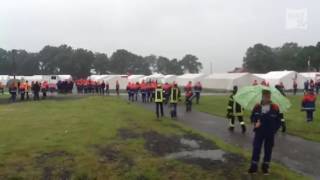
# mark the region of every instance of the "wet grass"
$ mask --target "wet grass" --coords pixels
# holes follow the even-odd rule
[[[285,112],[285,117],[287,125],[287,133],[298,136],[303,138],[309,140],[320,142],[320,110],[316,111],[314,115],[314,122],[310,123],[306,123],[305,113],[301,111],[301,102],[302,96],[289,96],[290,102],[291,100],[292,105],[291,109],[286,113]],[[211,114],[217,116],[226,117],[226,111],[227,103],[229,96],[203,96],[200,104],[195,106],[197,110]],[[249,118],[250,112],[246,111],[245,114],[245,119],[249,122]],[[320,107],[320,102],[318,99],[317,103],[317,107]]]
[[[237,164],[231,162],[217,167],[213,170],[208,170],[193,162],[174,160],[169,160],[164,157],[165,153],[155,154],[150,150],[155,150],[147,142],[157,143],[164,146],[171,142],[176,142],[171,137],[180,137],[191,138],[205,142],[202,146],[210,148],[218,146],[240,157],[245,154],[242,150],[230,146],[216,140],[210,145],[211,136],[204,138],[196,133],[168,119],[157,121],[153,113],[142,108],[128,103],[117,97],[87,97],[79,99],[56,100],[33,102],[27,102],[11,104],[0,104],[0,179],[133,179],[230,179],[252,179],[244,173],[247,168],[248,162]],[[284,168],[276,166],[269,178],[258,175],[253,179],[306,179]],[[160,136],[163,140],[150,139],[150,132],[153,132],[154,137]],[[226,166],[228,171],[233,170],[226,174]],[[167,144],[165,139],[169,139]]]

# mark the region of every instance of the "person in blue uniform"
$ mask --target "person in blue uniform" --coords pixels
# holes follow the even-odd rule
[[[232,95],[230,96],[227,109],[227,118],[230,119],[229,130],[232,131],[234,130],[235,124],[235,119],[237,118],[239,121],[241,126],[242,132],[243,133],[247,132],[246,131],[246,128],[245,123],[243,117],[244,114],[243,109],[240,104],[237,103],[233,98],[236,93],[237,93],[239,87],[235,86],[234,85]]]
[[[264,155],[263,162],[261,167],[262,171],[265,175],[269,175],[269,169],[274,141],[275,135],[281,125],[281,120],[280,113],[278,105],[274,104],[271,100],[271,92],[267,90],[262,90],[262,99],[261,103],[257,104],[254,108],[251,115],[251,120],[254,125],[254,132],[253,149],[251,161],[251,165],[248,171],[248,173],[252,174],[257,172],[259,163],[262,146],[264,147]]]
[[[306,112],[306,116],[307,122],[312,122],[313,120],[313,114],[316,109],[316,95],[314,93],[313,89],[309,89],[309,90],[304,96],[301,104],[302,108],[303,109],[301,110]]]

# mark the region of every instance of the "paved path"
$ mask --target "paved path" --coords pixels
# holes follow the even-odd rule
[[[314,178],[320,180],[320,143],[305,140],[301,138],[285,134],[279,132],[276,139],[276,142],[273,154],[273,160],[285,165],[286,166],[295,171]],[[248,131],[245,135],[240,132],[240,127],[237,127],[233,133],[229,132],[227,129],[227,121],[223,118],[218,117],[204,113],[196,111],[189,113],[185,113],[185,108],[180,106],[178,109],[178,121],[194,129],[207,133],[211,134],[221,139],[225,142],[251,151],[252,145],[252,141],[253,135],[251,127],[247,127]],[[145,104],[139,103],[144,106],[144,107],[154,111],[154,104]],[[165,112],[166,116],[169,116],[169,109],[165,106]]]

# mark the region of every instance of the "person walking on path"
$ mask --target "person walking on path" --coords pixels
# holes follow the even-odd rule
[[[302,106],[302,111],[305,111],[306,112],[306,116],[307,122],[312,122],[313,120],[313,113],[316,109],[316,97],[313,91],[313,89],[309,89],[308,93],[305,94],[303,98],[301,106]]]
[[[236,117],[239,121],[241,126],[242,132],[243,133],[247,132],[246,131],[246,128],[243,116],[244,115],[243,110],[243,109],[240,104],[235,101],[233,97],[237,92],[239,87],[235,86],[234,85],[232,94],[230,96],[227,109],[227,117],[230,121],[229,130],[234,132],[235,122]]]
[[[156,115],[158,119],[160,116],[160,114],[161,112],[161,117],[165,116],[164,115],[163,108],[163,97],[164,99],[163,89],[161,85],[162,84],[158,84],[155,90],[155,95],[156,111]],[[159,110],[160,112],[159,114]]]
[[[171,111],[170,115],[171,113],[171,118],[177,118],[177,105],[179,100],[180,102],[181,94],[180,89],[178,87],[176,83],[174,83],[172,88],[170,90],[170,95],[169,93],[170,101],[169,99],[170,103]]]
[[[194,89],[196,100],[196,104],[199,104],[200,96],[202,90],[202,86],[200,82],[201,81],[197,82],[195,86],[194,85]]]
[[[267,90],[262,90],[262,98],[261,103],[257,104],[254,108],[251,115],[251,120],[254,124],[254,133],[253,148],[251,161],[251,165],[248,171],[249,175],[257,172],[259,163],[262,146],[264,146],[264,155],[263,162],[261,167],[262,171],[265,175],[269,175],[269,169],[271,160],[272,150],[274,145],[274,141],[275,135],[279,128],[281,124],[279,106],[275,104],[271,101],[271,91]]]

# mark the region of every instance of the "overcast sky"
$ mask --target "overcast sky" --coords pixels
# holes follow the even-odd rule
[[[320,0],[315,0],[0,0],[0,48],[9,49],[25,49],[33,52],[38,51],[46,45],[56,45],[67,44],[77,48],[86,48],[93,51],[104,52],[109,55],[117,49],[125,49],[144,56],[152,54],[165,56],[171,58],[182,58],[187,52],[199,57],[204,66],[204,73],[209,73],[210,62],[213,62],[213,72],[226,72],[237,66],[241,66],[243,57],[247,48],[257,43],[262,43],[272,46],[280,46],[285,42],[297,42],[301,45],[313,45],[320,40]],[[307,9],[307,28],[296,28],[290,29],[286,28],[286,11],[288,9]]]

